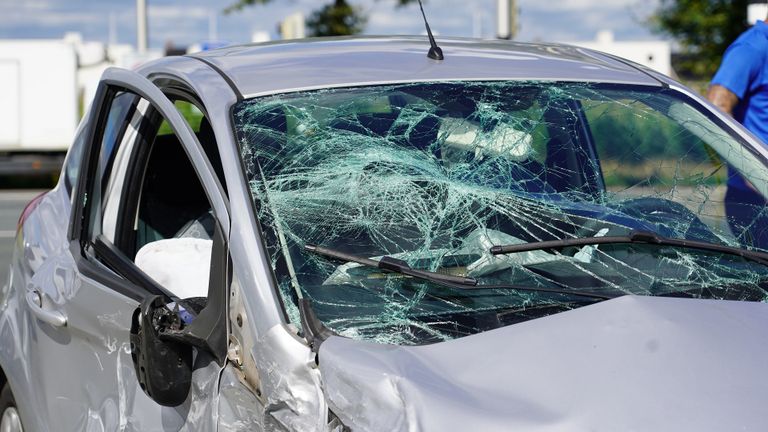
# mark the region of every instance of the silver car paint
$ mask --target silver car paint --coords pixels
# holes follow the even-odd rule
[[[217,393],[220,367],[213,362],[194,371],[195,386],[184,405],[174,408],[163,408],[151,401],[138,386],[132,364],[127,336],[131,315],[137,303],[79,274],[67,240],[67,225],[50,222],[69,220],[69,198],[61,184],[46,195],[25,223],[23,233],[16,241],[23,242],[16,250],[11,280],[2,302],[5,308],[0,317],[0,329],[20,348],[4,356],[3,365],[19,402],[22,419],[28,430],[183,430],[211,430],[217,417],[217,405],[213,402]],[[194,136],[173,106],[153,85],[133,72],[108,69],[103,79],[133,89],[149,98],[169,121],[183,141],[210,195],[215,210],[224,226],[228,226],[228,215],[217,181]],[[57,329],[31,315],[23,300],[29,290],[39,290],[45,307],[68,313],[68,321]],[[18,377],[28,377],[29,389]],[[35,415],[31,408],[35,407],[43,415]],[[198,363],[205,360],[205,356],[198,356]]]
[[[218,430],[329,430],[328,405],[353,430],[507,430],[515,424],[525,429],[570,430],[717,430],[765,426],[758,414],[767,400],[764,379],[747,375],[766,362],[765,337],[758,331],[767,325],[765,305],[641,298],[625,298],[433,346],[408,348],[376,345],[333,337],[322,344],[317,367],[314,354],[293,328],[285,324],[258,232],[250,196],[241,169],[226,169],[225,174],[229,197],[230,243],[234,269],[230,316],[242,315],[243,327],[233,326],[232,360],[223,371],[203,369],[189,397],[208,404],[208,408],[187,416],[184,430],[214,430],[209,420],[218,416]],[[312,88],[404,81],[464,79],[513,79],[588,80],[656,85],[660,82],[595,52],[559,46],[525,46],[508,43],[455,41],[444,44],[447,60],[439,66],[426,58],[423,38],[311,42],[311,49],[297,43],[237,48],[199,56],[212,62],[229,75],[243,95],[258,95]],[[23,237],[18,238],[10,281],[0,296],[0,344],[0,362],[11,384],[27,430],[59,430],[34,408],[42,405],[34,384],[41,379],[28,350],[35,342],[31,317],[23,302],[24,284],[35,279],[53,297],[77,291],[65,226],[49,222],[69,219],[69,197],[61,184],[47,195],[24,225]],[[145,66],[138,72],[154,80],[166,74],[186,82],[200,95],[212,120],[224,167],[240,166],[229,111],[237,96],[220,75],[197,59],[169,58]],[[179,418],[167,415],[160,424],[146,424],[156,407],[137,387],[129,357],[106,337],[97,342],[128,361],[116,369],[121,374],[117,397],[79,401],[86,412],[80,430],[180,430]],[[629,379],[646,392],[648,385],[662,387],[674,375],[683,383],[662,400],[678,406],[687,399],[696,422],[674,410],[667,418],[660,404],[626,384]],[[700,389],[724,391],[730,383],[741,383],[738,407],[725,394],[701,395]],[[655,363],[632,371],[633,354],[649,356]],[[718,375],[710,372],[721,360],[740,365]],[[87,369],[60,371],[54,363],[50,381],[62,374],[89,374]],[[707,352],[707,343],[731,346],[731,351]],[[671,360],[677,375],[665,370],[663,360]],[[745,335],[738,341],[728,339],[734,329]],[[720,417],[712,405],[731,409]],[[102,317],[102,331],[110,326],[111,317]],[[708,372],[709,382],[700,382],[697,373]],[[636,423],[627,423],[632,416],[641,417]],[[701,363],[690,360],[700,354]],[[199,152],[196,161],[205,164]]]
[[[35,239],[41,242],[26,241],[16,252],[35,258],[26,262],[40,262],[34,271],[24,266],[25,260],[14,260],[12,281],[6,288],[0,306],[0,341],[13,350],[0,350],[0,360],[11,384],[25,429],[31,431],[61,430],[84,431],[118,430],[125,431],[211,430],[217,411],[216,399],[220,367],[214,362],[194,372],[194,386],[187,403],[177,408],[162,408],[147,397],[138,386],[126,337],[120,333],[127,332],[130,317],[97,313],[105,309],[104,300],[110,290],[88,290],[75,273],[76,266],[70,254],[68,243],[51,244],[50,240],[66,238],[66,227],[49,221],[68,217],[70,206],[68,195],[61,184],[43,198],[36,211],[30,215],[24,226],[24,236],[16,240]],[[62,306],[79,294],[83,298],[92,300],[91,304],[82,304],[84,311],[80,316],[70,315],[69,328],[90,330],[87,345],[78,344],[79,337],[66,336],[72,331],[59,331],[69,342],[69,359],[58,350],[38,351],[44,337],[55,337],[57,329],[42,323],[38,325],[23,300],[27,287],[19,283],[26,272],[30,284],[38,286],[58,305]],[[124,298],[128,309],[136,308],[135,304]],[[71,393],[76,397],[61,397]]]
[[[297,330],[286,327],[279,300],[271,278],[270,263],[261,243],[250,194],[242,170],[224,170],[228,191],[231,216],[231,230],[229,247],[233,263],[233,281],[230,298],[230,322],[235,322],[238,314],[244,323],[243,327],[231,326],[233,349],[239,350],[242,364],[239,368],[229,365],[230,373],[241,378],[238,394],[251,393],[250,406],[263,414],[270,413],[267,419],[259,421],[269,422],[278,417],[279,422],[296,430],[321,430],[327,416],[327,408],[322,393],[313,354],[305,342],[296,336]],[[237,99],[232,89],[221,76],[203,62],[191,58],[175,57],[138,71],[156,79],[173,76],[189,85],[202,99],[214,130],[223,166],[239,166],[241,162],[231,125],[230,109]],[[233,415],[248,411],[249,406],[232,410]],[[228,418],[223,422],[242,423],[242,419]],[[263,398],[254,397],[257,385]],[[298,393],[315,396],[305,398],[297,397]]]
[[[320,368],[332,408],[352,430],[411,431],[415,430],[542,431],[765,431],[764,407],[768,399],[768,375],[762,372],[768,359],[768,304],[737,302],[625,296],[617,299],[443,343],[418,347],[398,347],[356,342],[334,336],[320,347]]]
[[[47,262],[64,253],[68,246],[65,241],[66,237],[66,226],[41,223],[43,218],[52,217],[69,217],[61,211],[69,209],[68,195],[62,191],[63,187],[58,187],[43,197],[36,211],[30,216],[26,225],[27,236],[17,235],[16,242],[8,284],[4,286],[0,303],[0,343],[7,349],[0,350],[0,359],[4,371],[19,406],[20,415],[26,428],[30,430],[50,430],[48,419],[38,414],[38,410],[43,411],[46,406],[39,391],[38,372],[31,363],[29,352],[34,341],[28,321],[34,319],[24,301],[25,285],[41,268]],[[73,276],[71,272],[64,272],[59,275],[59,283],[63,285],[72,285]],[[44,284],[43,289],[56,291],[55,287]]]
[[[201,53],[195,55],[211,62],[227,74],[246,98],[289,91],[386,83],[455,80],[528,80],[605,82],[628,83],[658,86],[658,81],[624,63],[594,51],[564,45],[522,44],[505,41],[484,41],[461,39],[441,39],[440,44],[446,59],[440,62],[428,59],[424,48],[429,46],[425,38],[411,37],[311,39],[307,41],[256,45],[227,48],[209,54]]]

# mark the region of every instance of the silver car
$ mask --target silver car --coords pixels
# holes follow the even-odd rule
[[[163,58],[134,70],[107,69],[70,151],[57,187],[32,201],[21,216],[9,280],[0,293],[0,431],[254,431],[766,431],[768,398],[768,215],[768,151],[757,139],[685,87],[653,71],[601,53],[573,47],[455,39],[440,40],[444,60],[428,58],[425,38],[389,37],[314,40],[235,47],[189,56]]]

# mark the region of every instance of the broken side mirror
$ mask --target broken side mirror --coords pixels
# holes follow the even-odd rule
[[[138,381],[143,391],[158,404],[165,406],[177,406],[183,404],[190,391],[195,360],[210,359],[223,366],[226,359],[227,347],[227,299],[231,261],[226,251],[223,237],[217,224],[214,238],[208,296],[171,300],[169,295],[153,295],[145,298],[134,313],[130,331],[131,353]]]
[[[163,296],[152,296],[144,300],[134,313],[130,332],[131,352],[137,378],[142,389],[151,399],[164,406],[179,406],[185,401],[190,389],[193,366],[193,349],[192,345],[167,337],[168,333],[183,330],[184,321],[178,307],[173,309],[169,308]]]
[[[224,322],[221,317],[224,309],[215,304],[213,308],[205,297],[190,298],[169,303],[168,297],[158,295],[146,298],[134,313],[130,330],[131,353],[137,378],[143,391],[158,404],[171,407],[180,405],[186,400],[191,386],[192,374],[194,367],[194,349],[210,354],[219,364],[223,364],[226,354],[226,331],[216,331],[212,329],[221,329]]]

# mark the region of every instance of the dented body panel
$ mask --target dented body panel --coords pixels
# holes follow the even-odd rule
[[[208,419],[214,412],[210,403],[192,405],[210,411],[206,413],[191,413],[189,406],[170,409],[160,407],[148,398],[139,387],[133,369],[127,335],[131,319],[123,312],[135,309],[135,303],[108,290],[98,288],[93,282],[77,274],[67,243],[54,241],[67,238],[60,226],[49,222],[69,215],[70,205],[68,196],[62,187],[47,193],[27,222],[17,241],[22,242],[16,252],[31,259],[15,260],[12,275],[1,302],[0,327],[8,346],[15,349],[0,351],[3,368],[10,381],[27,430],[122,430],[126,431],[209,430],[213,425]],[[28,312],[25,296],[31,287],[38,287],[58,309],[66,314],[68,321],[64,330],[45,324],[40,327],[24,323],[36,318]],[[202,368],[195,373],[200,390],[199,396],[214,400],[219,369]],[[85,311],[67,307],[77,295],[84,299]],[[32,275],[27,285],[21,283],[25,273]]]
[[[526,430],[537,431],[646,430],[669,431],[717,431],[734,428],[758,431],[766,425],[761,406],[768,396],[768,383],[763,374],[756,374],[768,358],[764,328],[768,323],[768,305],[760,303],[726,302],[627,296],[618,299],[444,343],[420,347],[396,347],[354,342],[341,338],[329,338],[320,349],[319,358],[330,405],[353,430],[453,430],[476,429],[485,431]]]

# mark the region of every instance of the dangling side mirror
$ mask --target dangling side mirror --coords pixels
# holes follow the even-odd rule
[[[193,347],[189,344],[163,336],[168,333],[173,333],[183,329],[185,323],[180,315],[178,307],[171,309],[166,305],[166,299],[162,296],[152,296],[144,300],[134,313],[130,333],[131,353],[137,377],[141,388],[151,399],[164,406],[177,406],[182,404],[186,399],[190,389],[193,366]]]
[[[231,264],[220,227],[216,225],[211,260],[212,264],[207,297],[193,297],[180,300],[170,294],[149,296],[142,302],[133,315],[130,334],[132,356],[137,378],[143,391],[152,399],[162,406],[177,406],[183,404],[190,392],[193,368],[193,350],[197,350],[198,358],[210,358],[223,367],[227,353],[227,288],[231,271]]]

